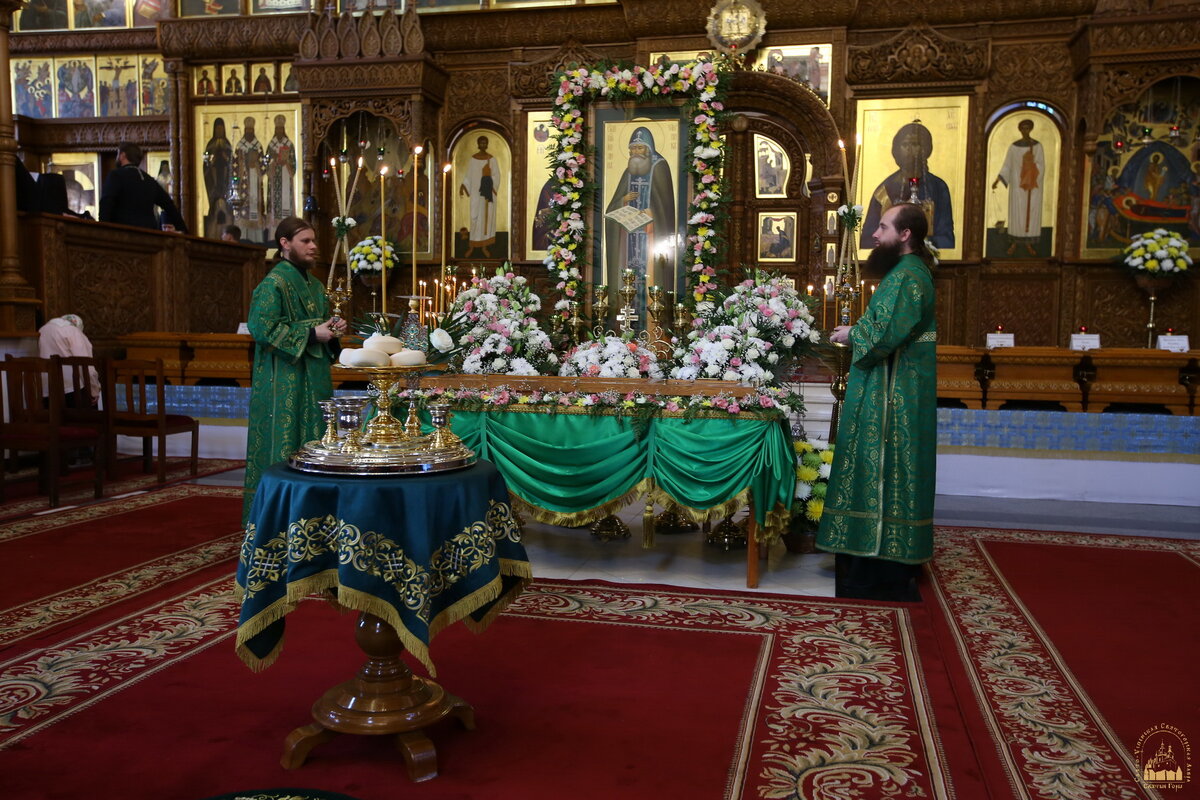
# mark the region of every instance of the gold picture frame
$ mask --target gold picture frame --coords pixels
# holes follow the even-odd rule
[[[1001,117],[988,133],[987,156],[987,184],[984,219],[984,256],[992,258],[1049,258],[1054,252],[1061,132],[1050,116],[1031,109],[1017,109]]]
[[[758,212],[756,229],[757,235],[757,258],[760,263],[794,263],[796,259],[796,234],[798,223],[798,213],[785,211],[769,211],[767,212]]]
[[[808,85],[828,107],[830,101],[832,78],[833,45],[829,43],[812,43],[806,44],[760,47],[753,68],[791,78]]]
[[[252,241],[268,241],[277,224],[286,217],[300,215],[303,207],[302,178],[301,106],[299,102],[255,104],[207,104],[193,107],[194,128],[195,200],[196,218],[190,221],[196,234],[218,240],[225,225],[236,224],[242,229],[243,238]],[[231,196],[234,174],[239,176],[237,196]],[[268,166],[262,167],[261,156],[268,156]],[[252,124],[254,130],[253,141],[248,135]]]
[[[525,257],[529,260],[542,260],[549,254],[549,246],[553,239],[555,213],[550,201],[558,184],[549,162],[551,148],[553,144],[552,125],[552,115],[550,111],[537,111],[526,114],[525,143]]]
[[[66,184],[68,209],[77,214],[90,214],[92,219],[99,219],[99,206],[101,190],[100,179],[100,161],[99,154],[95,152],[74,152],[70,153],[52,153],[43,171],[64,175]]]
[[[759,199],[786,198],[788,182],[790,178],[792,167],[790,158],[781,145],[770,137],[757,133],[753,133],[753,144],[755,155],[755,197]]]
[[[931,221],[929,238],[938,249],[942,260],[962,259],[963,219],[967,142],[970,96],[870,99],[858,101],[856,130],[862,135],[856,202],[864,208],[863,225],[859,232],[859,258],[867,258],[873,245],[872,237],[882,212],[892,205],[910,199],[914,188]],[[919,172],[915,186],[908,178],[907,171]],[[900,161],[911,157],[914,163],[902,168]]]
[[[483,259],[507,259],[511,253],[512,157],[510,145],[498,131],[475,128],[464,133],[454,145],[451,156],[452,171],[449,183],[452,200],[452,227],[450,255],[457,260]],[[489,202],[483,195],[489,188],[494,199]]]

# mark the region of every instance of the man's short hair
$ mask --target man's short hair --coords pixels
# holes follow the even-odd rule
[[[910,230],[911,234],[912,248],[917,251],[919,243],[922,247],[928,235],[928,219],[923,209],[919,204],[903,202],[893,206],[896,210],[893,220],[896,231]]]
[[[233,236],[234,240],[240,241],[242,234],[240,227],[231,223],[223,228],[223,233]]]
[[[143,154],[141,148],[135,144],[126,142],[119,145],[118,150],[118,154],[124,154],[128,162],[139,167],[143,159]]]

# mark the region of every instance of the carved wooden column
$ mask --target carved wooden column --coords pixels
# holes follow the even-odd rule
[[[192,220],[191,171],[188,157],[192,150],[193,131],[188,116],[187,95],[189,86],[187,66],[181,58],[165,59],[164,68],[168,74],[171,88],[171,100],[169,108],[169,122],[170,160],[172,167],[172,190],[180,212],[192,233],[202,236],[202,231],[194,230]]]
[[[22,4],[22,0],[0,0],[0,74],[6,77],[0,83],[0,337],[17,338],[37,335],[35,310],[39,304],[34,287],[30,286],[21,274],[19,266],[16,186],[16,157],[17,145],[12,111],[11,72],[9,42],[13,14]]]

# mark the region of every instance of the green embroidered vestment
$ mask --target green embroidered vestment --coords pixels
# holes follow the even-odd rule
[[[846,395],[840,413],[834,462],[816,545],[826,551],[879,558],[905,563],[922,563],[932,558],[932,523],[935,489],[936,451],[936,328],[934,288],[930,269],[917,255],[905,255],[880,283],[863,316],[850,331],[852,358]]]
[[[248,323],[255,345],[248,427],[243,523],[247,518],[262,473],[269,466],[284,460],[304,443],[319,438],[323,430],[323,418],[317,402],[332,396],[331,362],[332,352],[328,345],[312,338],[309,331],[329,318],[328,302],[320,281],[286,261],[280,261],[253,291]]]

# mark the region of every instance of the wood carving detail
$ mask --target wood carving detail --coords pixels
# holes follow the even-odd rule
[[[994,107],[1011,97],[1031,98],[1035,97],[1054,100],[1063,108],[1067,107],[1074,88],[1070,55],[1065,44],[1056,42],[1033,44],[998,46],[993,51],[992,67],[988,80],[990,98]]]
[[[187,273],[188,311],[188,331],[224,331],[227,325],[228,310],[241,308],[241,294],[242,270],[240,264],[210,264],[202,270],[193,269]]]
[[[46,33],[19,33],[9,37],[11,55],[44,55],[50,53],[68,53],[73,51],[98,54],[104,52],[133,51],[154,52],[158,47],[155,30],[151,28],[113,31],[98,35],[96,31],[81,31]]]
[[[40,148],[73,150],[93,149],[105,152],[115,152],[118,143],[126,141],[142,145],[160,146],[170,142],[169,122],[161,117],[118,121],[110,121],[99,119],[91,120],[85,125],[44,125],[30,124],[22,129],[22,142],[27,146],[35,146]]]
[[[849,48],[847,75],[847,82],[853,84],[877,84],[960,80],[975,81],[986,77],[989,61],[989,41],[969,42],[945,36],[923,22],[915,23],[888,40],[874,45]]]
[[[371,97],[367,98],[348,98],[336,100],[315,100],[308,106],[311,110],[307,122],[309,135],[306,139],[306,159],[316,159],[317,149],[336,120],[348,117],[359,111],[364,111],[388,120],[393,123],[398,135],[406,141],[413,141],[419,104],[412,101],[398,101],[392,98]]]
[[[486,117],[506,123],[509,115],[509,99],[507,75],[502,71],[493,69],[467,72],[456,72],[450,84],[445,107],[445,129],[452,130],[465,120]]]
[[[1113,24],[1107,20],[1105,24],[1091,26],[1089,38],[1090,49],[1093,57],[1101,55],[1127,57],[1131,54],[1152,53],[1161,58],[1170,50],[1179,49],[1195,51],[1200,40],[1200,17],[1186,17],[1172,18],[1168,21],[1144,17],[1122,20],[1121,24]]]
[[[510,69],[512,95],[517,98],[530,99],[545,98],[551,89],[554,75],[572,66],[589,65],[602,61],[606,57],[602,53],[589,49],[572,37],[567,39],[557,51],[540,60],[513,64]]]
[[[361,90],[365,89],[378,90],[386,89],[413,92],[420,92],[427,65],[420,61],[405,61],[401,62],[336,62],[332,64],[309,63],[297,62],[293,68],[298,82],[305,94]]]
[[[245,58],[252,54],[254,58],[289,57],[295,56],[300,38],[309,27],[313,15],[282,15],[271,15],[162,20],[158,24],[158,44],[164,56],[184,58],[190,61]],[[100,38],[93,32],[89,35],[94,39]],[[150,49],[155,47],[152,37]]]
[[[1044,280],[1032,281],[1024,279],[1007,281],[999,280],[986,281],[986,311],[980,314],[976,321],[974,341],[983,342],[987,333],[993,331],[998,324],[1004,325],[1005,330],[1015,332],[1019,344],[1027,345],[1057,345],[1056,321],[1060,304],[1057,292],[1059,283],[1055,275]]]

